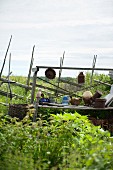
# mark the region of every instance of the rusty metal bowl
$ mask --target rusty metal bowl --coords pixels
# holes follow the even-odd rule
[[[56,75],[56,73],[52,68],[48,68],[45,72],[45,76],[49,79],[54,79]]]

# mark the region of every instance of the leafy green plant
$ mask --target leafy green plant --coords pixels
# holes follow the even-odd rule
[[[113,159],[111,155],[113,154],[113,142],[110,138],[109,132],[101,131],[100,127],[96,127],[92,125],[89,121],[86,116],[82,116],[75,112],[74,114],[70,113],[59,114],[55,115],[51,115],[49,123],[45,120],[39,119],[35,122],[31,122],[30,117],[26,117],[19,123],[16,118],[11,118],[7,116],[2,115],[0,123],[0,165],[1,169],[5,170],[7,166],[7,170],[18,169],[26,169],[30,166],[30,169],[58,169],[56,168],[67,169],[110,169],[113,165]]]

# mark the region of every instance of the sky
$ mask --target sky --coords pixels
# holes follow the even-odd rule
[[[60,60],[65,50],[65,54],[63,66],[68,67],[92,67],[92,64],[94,55],[97,55],[96,68],[113,68],[113,4],[113,0],[31,0],[0,0],[0,67],[1,69],[11,34],[12,38],[11,44],[9,49],[5,66],[3,71],[3,75],[8,75],[8,70],[9,56],[11,52],[11,70],[13,75],[18,75],[27,76],[29,69],[33,46],[35,45],[34,56],[34,62],[33,67],[40,66],[60,66]],[[62,76],[71,76],[73,77],[78,74],[81,70],[62,70]],[[39,76],[45,76],[45,69],[40,69],[38,73]],[[58,70],[55,71],[58,77]]]

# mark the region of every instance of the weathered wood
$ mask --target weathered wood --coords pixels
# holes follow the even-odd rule
[[[25,97],[15,94],[12,94],[12,97],[16,97],[21,99]],[[7,96],[7,92],[0,90],[0,95],[5,96]],[[10,93],[8,93],[8,97],[10,97]]]
[[[61,82],[69,84],[74,86],[81,87],[83,86],[77,83],[72,82],[62,79],[60,79]]]
[[[91,107],[80,105],[81,106],[68,105],[64,106],[58,105],[59,106],[54,105],[56,106],[52,105],[54,106],[42,105],[38,105],[39,108],[44,108],[57,109],[68,109],[81,110],[113,110],[113,107],[97,108]]]
[[[1,81],[3,81],[3,83],[11,83],[15,85],[16,86],[17,86],[30,90],[32,89],[32,87],[22,84],[21,83],[10,80],[8,80],[4,78],[0,78]]]
[[[9,65],[8,76],[8,80],[7,93],[7,102],[8,100],[8,96],[9,98],[8,91],[9,89],[10,93],[10,98],[12,101],[12,92],[9,80],[10,75],[10,71],[11,59],[11,54],[10,52],[9,59]]]
[[[99,80],[95,80],[94,78],[94,81],[104,85],[111,86],[111,84],[104,82],[103,82]]]
[[[57,91],[59,89],[63,91],[64,91],[64,92],[69,94],[70,92],[60,87],[59,87],[56,85],[45,80],[39,77],[36,77],[39,79],[53,86],[57,88]]]
[[[8,78],[12,73],[11,71],[6,77],[5,79],[9,79]],[[6,82],[1,81],[3,82],[0,83],[0,88],[2,84]]]
[[[71,92],[60,87],[59,88],[59,89],[64,91],[65,92],[61,94],[63,94],[76,96],[81,98],[82,97],[78,95],[73,92]],[[39,79],[49,84],[53,85],[53,86],[58,88],[58,86],[52,83],[48,82],[47,81],[42,79],[43,78],[37,77]],[[78,89],[77,91],[79,91]]]
[[[92,67],[93,68],[91,76],[90,85],[92,85],[92,81],[94,72],[95,64],[96,64],[97,54],[96,56],[94,55]]]
[[[36,88],[37,87],[50,90],[51,91],[56,92],[56,89],[51,88],[46,86],[36,84]],[[64,90],[57,89],[58,93],[65,94],[69,94],[69,92],[65,92]],[[31,86],[33,83],[30,83]]]
[[[27,81],[26,85],[27,83],[27,86],[29,86],[31,73],[32,68],[34,59],[33,54],[34,56],[34,52],[35,44],[33,47],[31,59],[29,71]]]
[[[63,63],[65,54],[65,52],[64,50],[63,57],[60,58],[60,67],[58,80],[58,88],[59,86],[61,76]]]
[[[111,68],[96,68],[92,69],[94,68],[90,68],[86,67],[88,68],[78,67],[62,67],[62,70],[65,69],[69,70],[67,69],[72,70],[89,70],[87,71],[91,70],[104,71],[113,71],[113,69]],[[38,69],[37,68],[39,69],[40,68],[44,69],[47,68],[57,69],[60,69],[60,67],[50,66],[37,66],[34,68],[32,68],[33,73],[34,72]]]
[[[3,63],[2,68],[0,74],[0,78],[2,75],[2,74],[5,64],[6,59],[10,45],[12,38],[12,34],[9,42],[8,47],[6,51],[6,52]]]
[[[39,71],[35,71],[33,77],[33,81],[31,95],[31,105],[34,101],[34,98],[36,85],[37,73]]]
[[[33,122],[36,122],[37,117],[38,113],[38,109],[39,101],[35,103],[35,111],[33,115]]]
[[[9,106],[9,104],[1,102],[0,103],[0,104],[5,106]]]

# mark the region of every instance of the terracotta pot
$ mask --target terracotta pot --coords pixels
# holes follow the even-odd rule
[[[74,98],[70,100],[71,105],[77,105],[77,107],[80,103],[80,99],[78,98]]]
[[[96,98],[100,98],[102,96],[102,92],[101,92],[97,90],[95,94],[94,94],[92,98],[93,102],[95,102]]]
[[[97,98],[95,99],[94,108],[105,108],[105,105],[106,99]]]

